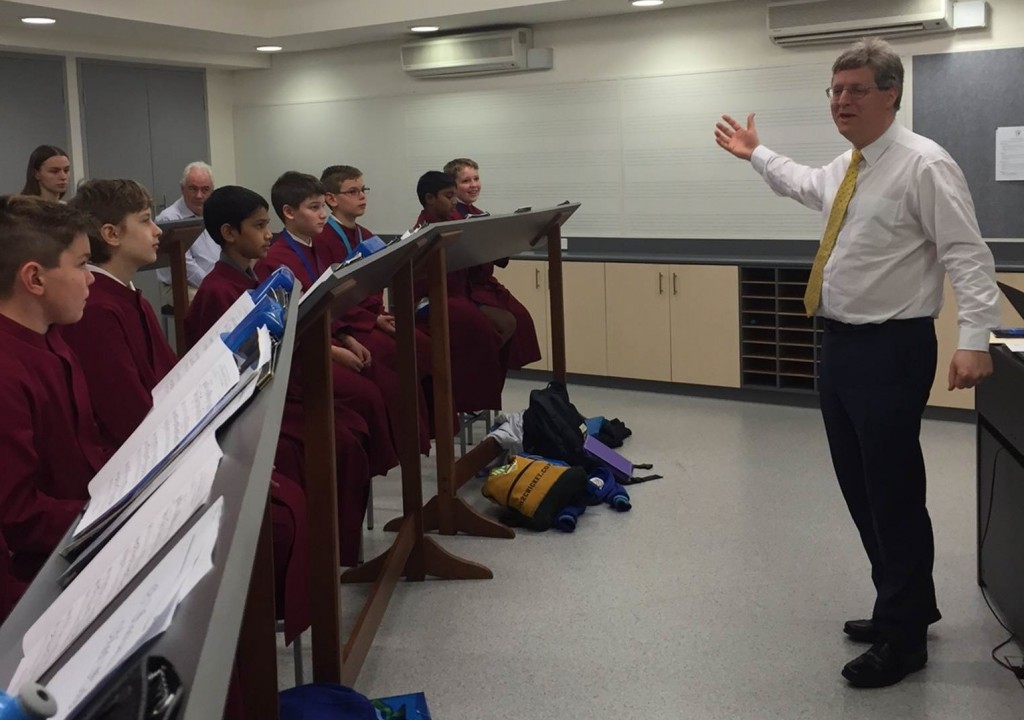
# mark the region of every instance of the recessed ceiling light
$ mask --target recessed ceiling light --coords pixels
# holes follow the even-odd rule
[[[665,0],[631,0],[631,5],[638,7],[650,7],[659,6],[663,4]]]
[[[51,25],[56,23],[56,20],[52,18],[42,17],[25,17],[20,19],[24,24],[37,25]]]
[[[440,30],[440,26],[428,25],[422,25],[410,27],[410,31],[417,33],[429,33],[436,32]]]
[[[283,50],[283,46],[271,45],[264,45],[260,46],[256,46],[256,51],[270,53],[279,52]]]

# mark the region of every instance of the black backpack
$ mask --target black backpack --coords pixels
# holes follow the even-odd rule
[[[550,382],[546,388],[531,391],[529,407],[523,414],[523,445],[526,453],[565,462],[570,465],[591,468],[595,461],[584,451],[583,446],[586,436],[585,419],[569,400],[566,384],[559,382]]]

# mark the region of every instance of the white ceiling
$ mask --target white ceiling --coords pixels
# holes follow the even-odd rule
[[[162,59],[189,55],[196,64],[231,67],[262,67],[268,64],[267,56],[254,52],[257,44],[282,44],[289,53],[412,37],[407,28],[414,24],[437,24],[446,32],[496,25],[530,25],[640,12],[656,12],[671,8],[731,0],[667,0],[659,9],[634,9],[627,0],[432,0],[429,4],[419,0],[167,0],[38,0],[26,3],[0,0],[0,48],[44,50],[99,56]],[[29,27],[20,22],[20,17],[42,15],[58,19],[55,26]]]

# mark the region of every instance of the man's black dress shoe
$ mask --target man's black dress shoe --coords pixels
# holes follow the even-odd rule
[[[914,651],[897,650],[889,642],[878,642],[867,651],[847,664],[843,669],[842,674],[853,686],[863,688],[880,688],[896,684],[909,674],[925,667],[928,658],[926,646]]]
[[[852,620],[845,622],[843,629],[844,633],[848,635],[852,641],[875,644],[883,639],[881,634],[870,619],[863,619],[861,620]]]

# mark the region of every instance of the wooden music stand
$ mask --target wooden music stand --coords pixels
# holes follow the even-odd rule
[[[554,207],[504,215],[494,215],[436,224],[439,232],[461,231],[459,238],[443,251],[446,255],[446,271],[450,272],[486,263],[539,248],[545,241],[548,249],[553,379],[564,382],[566,378],[563,287],[560,228],[579,207],[579,202]],[[456,461],[452,444],[437,443],[437,472],[438,492],[423,508],[424,529],[452,535],[462,532],[470,535],[508,539],[516,536],[513,530],[478,512],[456,493],[461,487],[501,454],[501,448],[489,437]],[[447,354],[449,346],[445,281],[444,273],[432,273],[430,287],[431,337],[435,347],[440,347],[445,356],[441,359],[435,349],[434,378],[435,408],[438,428],[444,418],[442,411],[451,414],[451,379]],[[402,518],[395,518],[383,527],[390,532],[398,529]],[[439,363],[446,371],[438,373]]]
[[[156,261],[140,269],[140,271],[156,270],[166,267],[170,269],[175,332],[175,346],[180,357],[188,350],[184,326],[184,318],[189,304],[187,275],[185,261],[185,255],[205,229],[202,218],[190,218],[188,219],[157,223],[162,231],[159,241],[158,256]]]
[[[310,557],[313,628],[312,633],[313,675],[315,682],[338,682],[352,686],[359,674],[399,577],[421,582],[427,575],[448,579],[483,579],[493,577],[487,567],[450,555],[436,541],[423,535],[421,468],[418,443],[418,376],[416,368],[413,280],[413,266],[426,259],[443,275],[443,248],[457,238],[458,232],[426,228],[358,262],[335,266],[332,277],[314,287],[300,308],[298,354],[302,363],[305,434],[307,510],[310,524],[310,547],[317,547],[317,554]],[[397,523],[399,532],[390,548],[378,557],[346,572],[342,582],[374,582],[369,596],[342,650],[338,643],[343,636],[341,626],[333,400],[330,357],[332,317],[352,307],[391,283],[394,293],[401,397],[403,401],[399,414],[398,453],[402,472],[403,514]]]

